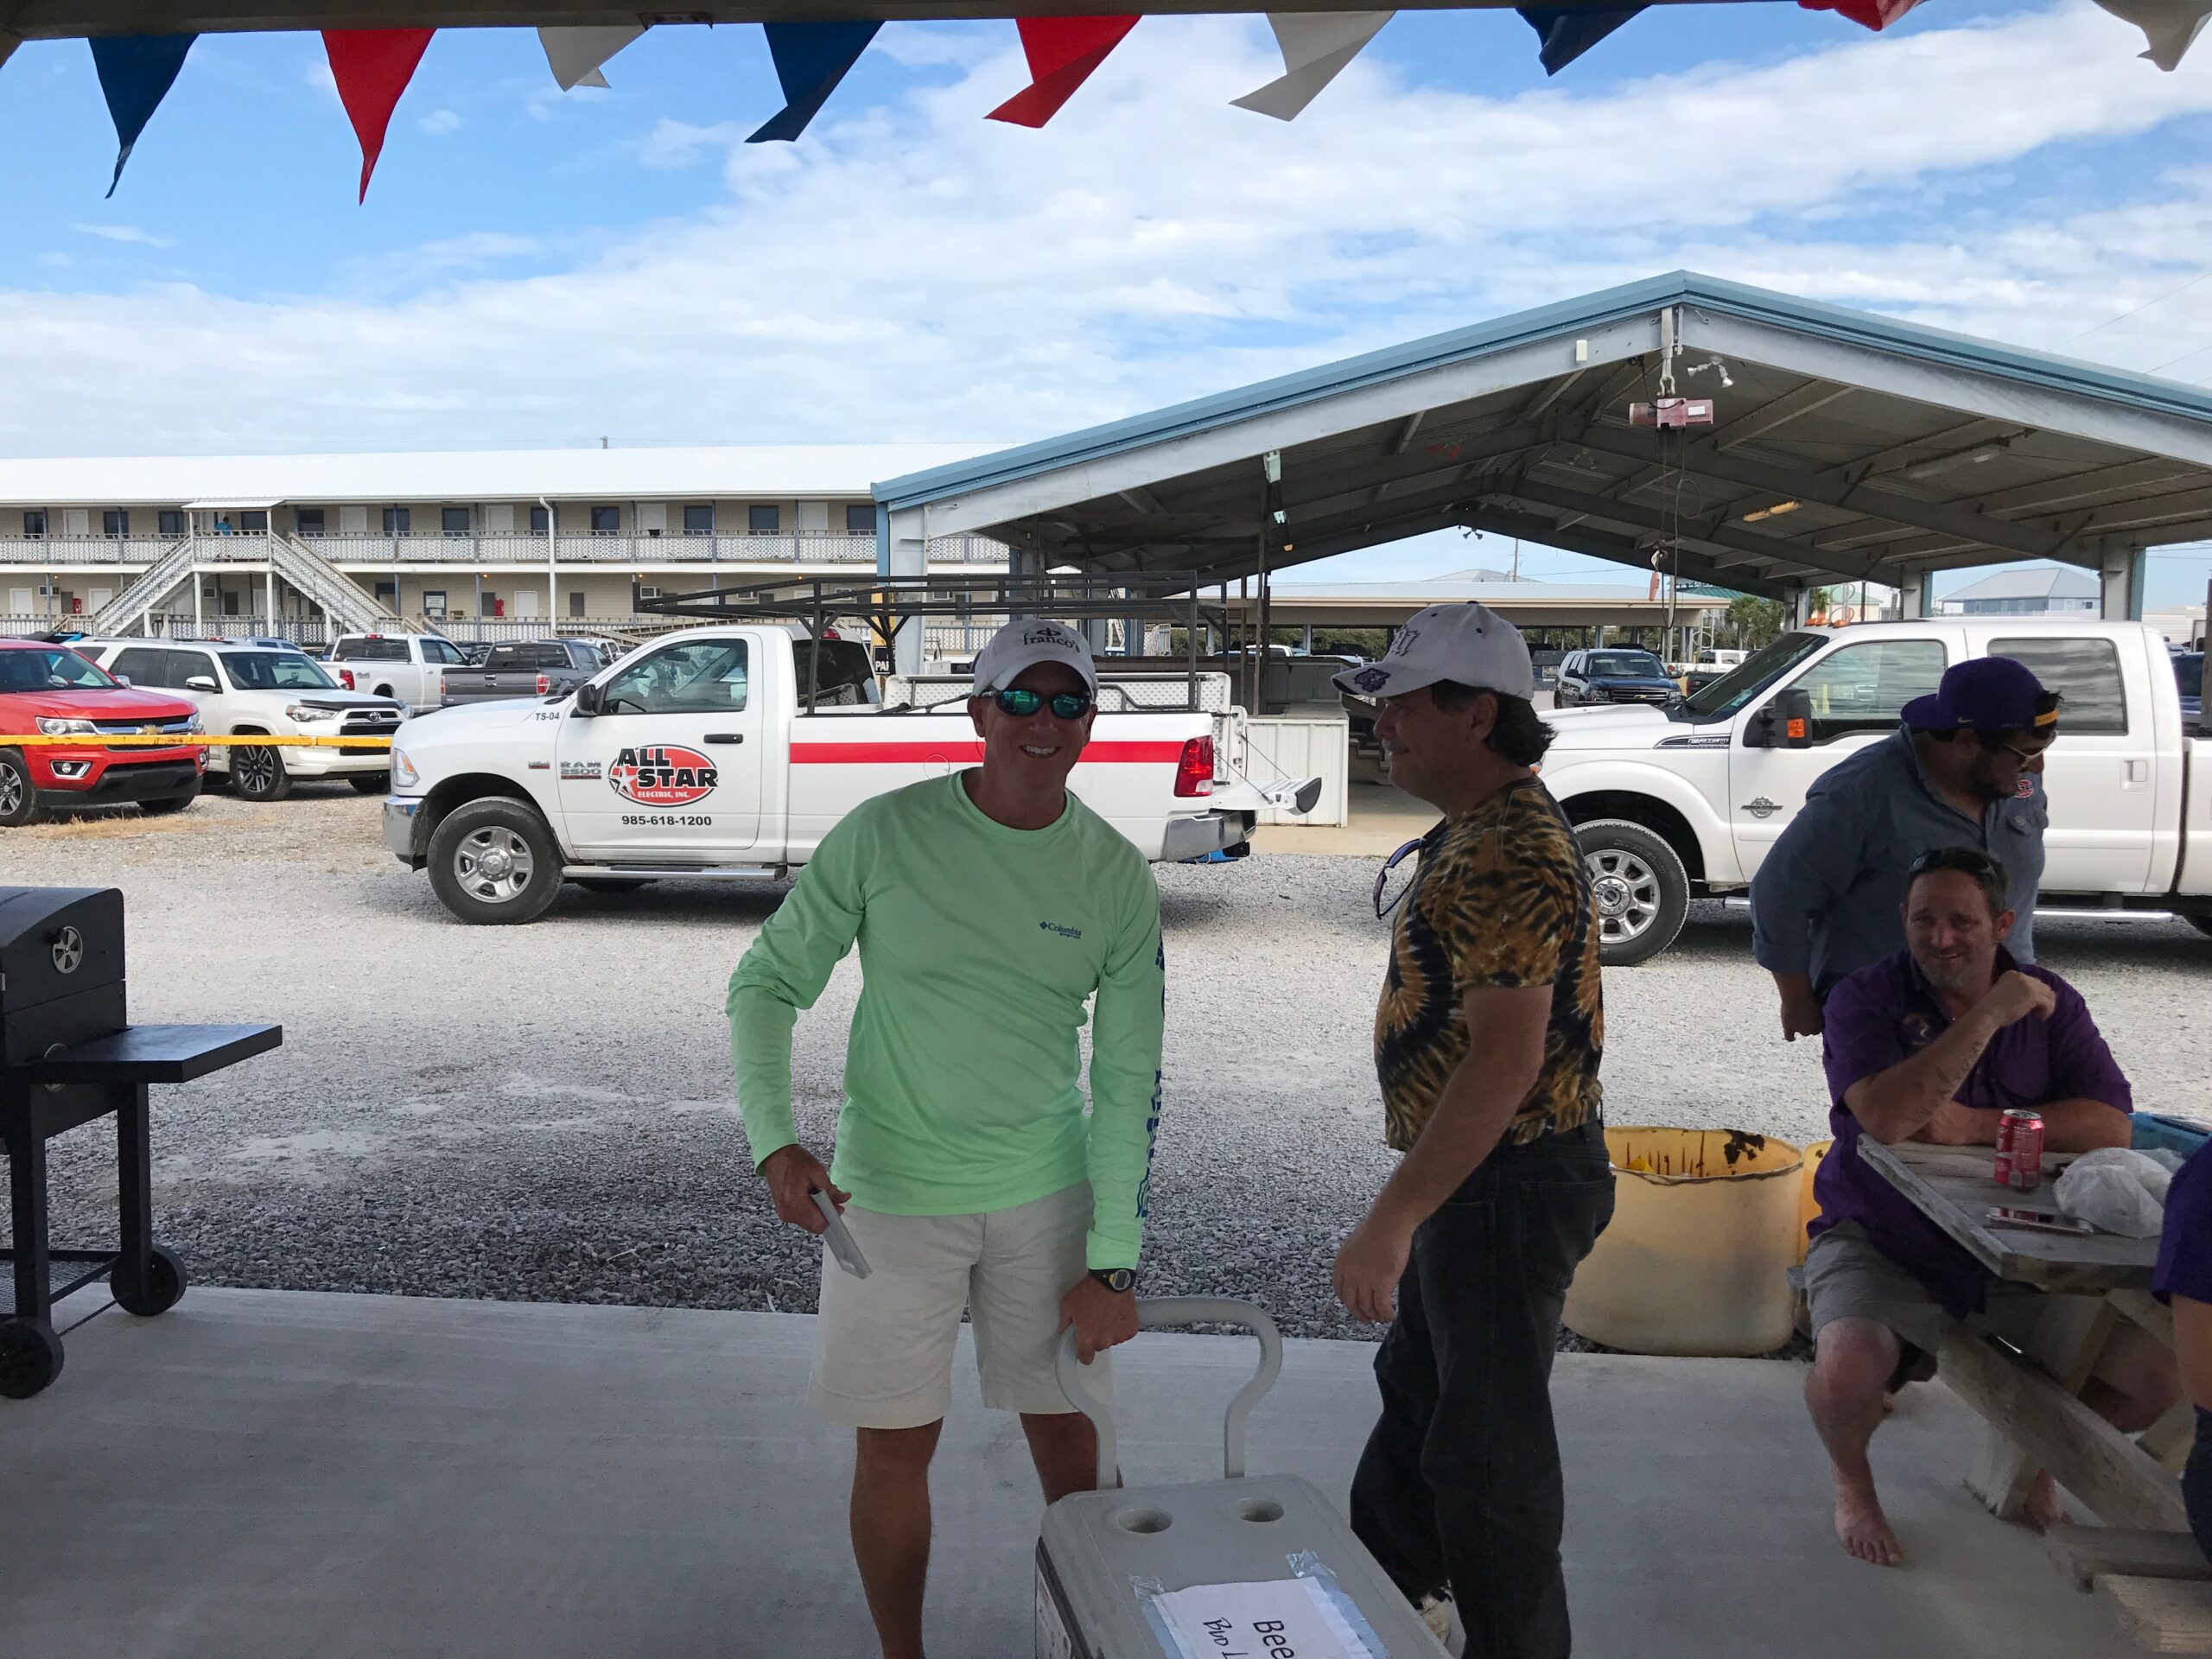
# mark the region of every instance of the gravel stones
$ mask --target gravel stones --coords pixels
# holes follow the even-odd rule
[[[821,1247],[776,1220],[747,1160],[732,1098],[722,1003],[727,976],[780,892],[677,881],[615,897],[567,889],[540,923],[509,930],[459,925],[378,840],[378,801],[312,782],[283,804],[256,807],[217,794],[168,820],[122,814],[0,835],[10,883],[120,887],[126,895],[132,1017],[140,1020],[282,1020],[285,1047],[194,1085],[157,1090],[153,1120],[157,1230],[203,1284],[810,1312]],[[1332,1250],[1390,1169],[1367,1045],[1386,938],[1370,906],[1373,859],[1281,855],[1160,870],[1170,986],[1166,1090],[1144,1269],[1148,1293],[1247,1295],[1268,1305],[1295,1335],[1364,1336],[1329,1295]],[[1649,966],[1607,974],[1606,1110],[1614,1122],[1741,1128],[1805,1141],[1827,1134],[1818,1046],[1780,1041],[1770,981],[1750,960],[1744,913],[1700,904],[1676,948]],[[2079,984],[2147,1109],[2184,1103],[2200,1090],[2212,1008],[2202,990],[2212,945],[2184,925],[2049,924],[2037,931],[2046,963]],[[827,1146],[859,973],[849,960],[799,1026],[793,1066],[803,1135]],[[96,1240],[111,1231],[112,1135],[97,1123],[54,1143],[55,1241]]]

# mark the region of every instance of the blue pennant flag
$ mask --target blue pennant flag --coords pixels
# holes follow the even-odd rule
[[[1518,8],[1519,14],[1536,32],[1540,40],[1540,61],[1548,75],[1556,73],[1647,8],[1638,5],[1615,10],[1596,10],[1527,7]]]
[[[747,143],[797,140],[880,29],[880,21],[831,22],[766,22],[763,26],[787,106],[748,137]]]
[[[107,196],[112,197],[122,171],[146,124],[176,79],[196,34],[94,37],[89,41],[98,76],[119,139],[119,151]]]

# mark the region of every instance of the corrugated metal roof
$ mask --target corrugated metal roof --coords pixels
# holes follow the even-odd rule
[[[327,503],[385,503],[579,500],[605,501],[868,497],[876,480],[920,467],[938,467],[985,451],[982,444],[782,445],[226,456],[0,459],[0,501],[36,506],[171,504],[205,499]]]
[[[2036,598],[2095,599],[2101,592],[2097,577],[2077,569],[2055,567],[2002,572],[1943,595],[1944,602]]]
[[[1675,303],[1696,305],[1847,344],[2191,420],[2212,420],[2212,393],[2170,381],[1998,343],[1686,271],[1676,272],[1523,312],[1055,438],[898,477],[878,485],[877,499],[891,506],[919,504],[1263,415],[1479,356],[1504,347],[1615,321]]]

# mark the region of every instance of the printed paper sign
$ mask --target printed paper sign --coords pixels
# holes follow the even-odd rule
[[[1380,1659],[1355,1634],[1317,1580],[1291,1580],[1193,1586],[1163,1594],[1153,1601],[1179,1646],[1179,1659]]]

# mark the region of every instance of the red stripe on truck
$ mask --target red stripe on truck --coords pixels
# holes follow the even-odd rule
[[[979,741],[949,742],[804,742],[791,745],[792,764],[914,765],[982,761],[984,745]],[[1091,741],[1082,753],[1080,763],[1179,765],[1185,747],[1181,741]]]

